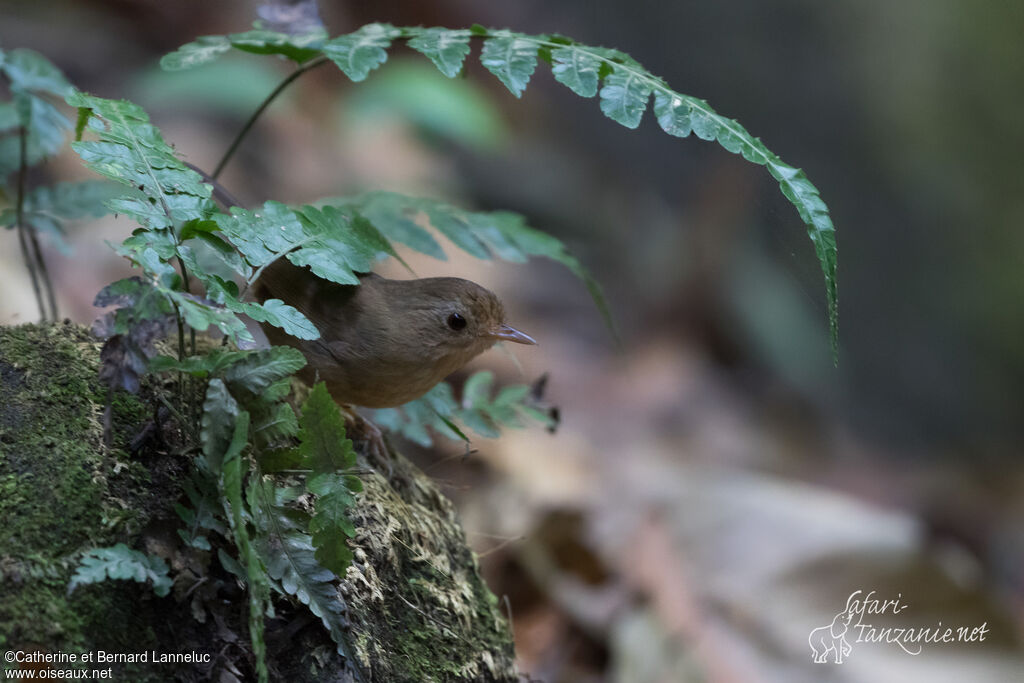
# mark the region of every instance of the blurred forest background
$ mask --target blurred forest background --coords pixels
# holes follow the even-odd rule
[[[471,208],[512,210],[567,242],[604,285],[624,341],[617,351],[583,288],[557,265],[540,261],[521,266],[413,259],[417,274],[468,276],[500,293],[515,324],[542,342],[537,348],[487,354],[475,362],[514,382],[550,373],[548,392],[564,418],[556,436],[535,428],[476,443],[468,457],[457,443],[433,453],[406,448],[455,500],[492,588],[512,613],[521,670],[539,681],[1010,681],[1024,671],[1024,228],[1024,4],[962,0],[720,0],[716,2],[633,0],[366,2],[321,0],[322,15],[332,36],[372,21],[457,27],[473,24],[570,35],[583,43],[621,48],[676,88],[737,119],[786,161],[805,170],[831,209],[839,245],[841,362],[831,364],[820,270],[800,220],[767,173],[709,142],[669,138],[648,114],[637,132],[618,126],[539,68],[520,102],[471,57],[467,77],[448,81],[423,58],[402,47],[363,84],[354,85],[329,65],[304,76],[267,112],[221,179],[246,204],[272,199],[295,203],[377,188],[447,198]],[[199,35],[247,30],[258,3],[136,0],[1,1],[0,46],[38,49],[86,91],[141,103],[186,160],[210,170],[242,122],[288,70],[274,59],[236,53],[193,72],[161,73],[158,57]],[[806,636],[832,619],[857,589],[904,600],[898,626],[989,624],[985,643],[928,646],[915,658],[893,645],[857,643],[844,666],[812,664]],[[109,217],[46,238],[45,255],[57,284],[61,315],[89,324],[94,293],[128,269],[102,240],[121,241],[133,226]],[[15,324],[38,318],[13,231],[0,233],[0,323]],[[36,171],[32,182],[89,177],[67,152]]]

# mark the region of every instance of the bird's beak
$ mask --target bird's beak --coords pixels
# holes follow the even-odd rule
[[[532,337],[506,324],[501,324],[488,335],[496,339],[529,345],[535,345],[538,343]]]

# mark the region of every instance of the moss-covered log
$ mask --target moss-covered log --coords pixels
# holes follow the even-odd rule
[[[96,380],[100,344],[81,327],[67,324],[0,329],[0,651],[68,653],[148,653],[149,662],[50,664],[50,668],[113,668],[115,680],[250,680],[253,670],[246,629],[248,604],[239,582],[221,567],[215,552],[184,547],[176,532],[181,523],[174,510],[190,468],[188,454],[180,453],[175,425],[156,411],[154,397],[166,388],[148,385],[140,397],[117,393],[113,399],[112,444],[104,444],[102,421],[106,392]],[[363,477],[365,489],[351,515],[359,532],[351,544],[356,558],[337,591],[347,610],[349,647],[359,666],[343,661],[319,621],[302,606],[275,598],[275,615],[268,617],[266,636],[272,680],[307,681],[515,681],[511,635],[495,599],[484,584],[451,505],[427,476],[397,455],[389,477],[372,471]],[[84,550],[120,543],[167,559],[176,582],[170,596],[158,599],[146,585],[127,581],[107,581],[67,590],[70,577]],[[153,656],[191,653],[204,662],[154,664]]]

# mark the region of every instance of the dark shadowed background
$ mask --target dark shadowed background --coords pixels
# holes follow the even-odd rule
[[[787,162],[805,170],[831,209],[839,243],[840,359],[834,367],[828,346],[822,277],[802,223],[766,171],[706,141],[666,137],[649,113],[637,132],[627,130],[553,80],[543,63],[518,101],[471,56],[466,77],[448,81],[421,57],[402,47],[363,84],[354,85],[330,65],[305,76],[267,112],[221,179],[244,202],[300,202],[376,188],[443,197],[472,208],[513,210],[565,241],[603,284],[624,342],[618,351],[581,285],[555,264],[495,265],[454,258],[445,264],[413,258],[416,273],[467,276],[495,289],[508,304],[513,322],[541,341],[540,347],[488,354],[477,361],[507,381],[531,380],[545,371],[564,424],[554,437],[536,428],[476,442],[469,457],[454,443],[436,452],[409,450],[457,502],[495,594],[508,599],[522,671],[541,681],[1004,681],[1020,676],[1024,619],[1024,228],[1024,39],[1024,5],[963,0],[705,1],[323,2],[322,15],[333,36],[372,21],[457,27],[477,23],[534,33],[555,32],[626,51],[674,87],[737,119]],[[86,91],[141,103],[186,160],[209,170],[249,113],[288,70],[272,58],[237,54],[191,72],[161,73],[158,57],[199,35],[247,30],[257,2],[0,1],[0,46],[38,49]],[[909,606],[892,625],[989,625],[985,643],[929,645],[915,658],[891,644],[857,643],[843,666],[812,664],[807,638],[812,628],[828,624],[856,589],[902,599]],[[95,292],[128,269],[102,242],[124,239],[132,225],[112,218],[73,226],[62,242],[45,243],[63,315],[88,324]],[[32,322],[38,314],[13,232],[0,233],[0,323]],[[70,153],[38,170],[36,180],[88,177]]]

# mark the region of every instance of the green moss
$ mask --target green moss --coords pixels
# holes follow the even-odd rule
[[[59,328],[29,325],[0,331],[0,443],[0,477],[15,493],[13,497],[0,500],[0,517],[9,522],[0,527],[0,554],[7,555],[13,548],[26,553],[46,553],[55,556],[69,554],[88,541],[90,530],[98,527],[102,497],[101,431],[91,402],[95,391],[95,366],[82,358],[96,354],[82,348],[93,343],[75,327],[62,334]]]
[[[124,507],[123,500],[112,494],[111,481],[122,491],[140,489],[139,469],[120,467],[116,457],[143,420],[147,410],[137,398],[126,394],[114,395],[112,419],[115,444],[111,453],[103,446],[102,411],[106,393],[97,380],[99,345],[84,328],[72,325],[27,325],[14,328],[0,328],[0,520],[0,583],[4,597],[0,602],[0,647],[55,644],[65,651],[81,651],[109,639],[116,643],[118,633],[131,633],[132,650],[149,644],[144,612],[125,599],[122,582],[105,587],[87,587],[67,596],[67,585],[81,550],[118,541],[128,526],[138,528],[143,522],[140,511]],[[112,524],[115,509],[125,513]],[[116,616],[119,629],[108,628]]]
[[[353,544],[356,557],[342,589],[352,607],[356,654],[363,664],[390,681],[517,681],[510,630],[498,607],[498,602],[480,577],[475,557],[466,545],[464,534],[451,505],[427,476],[398,456],[393,463],[399,480],[405,482],[400,494],[377,474],[364,477],[365,491],[350,515],[359,530]]]

